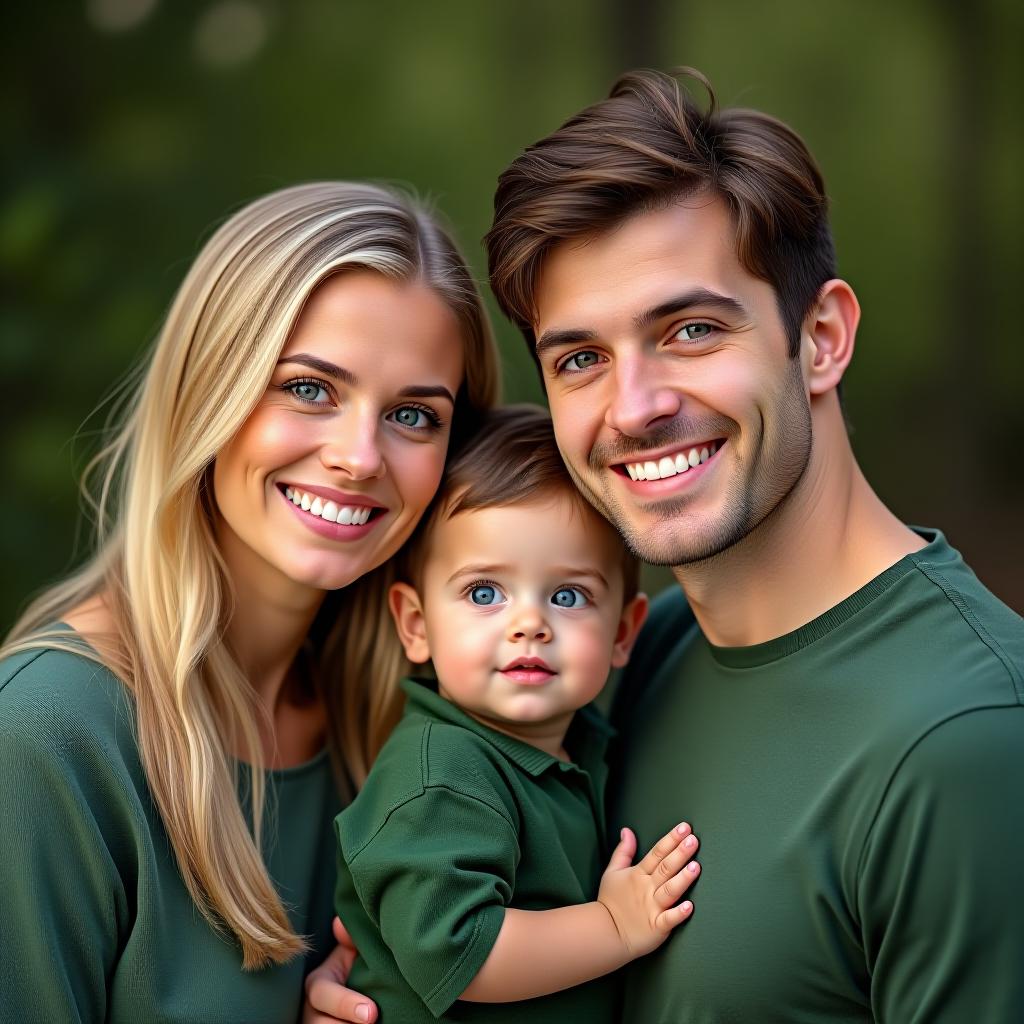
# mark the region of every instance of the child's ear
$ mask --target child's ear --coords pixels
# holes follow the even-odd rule
[[[649,607],[649,600],[646,594],[640,592],[624,606],[617,629],[613,648],[611,665],[615,668],[620,668],[627,664],[633,646],[640,630],[647,616]]]
[[[421,664],[430,660],[430,653],[421,601],[415,588],[406,583],[396,582],[390,587],[388,597],[388,606],[407,657],[412,663]]]

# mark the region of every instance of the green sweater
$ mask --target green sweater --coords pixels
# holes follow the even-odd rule
[[[621,688],[615,723],[624,739],[609,824],[635,826],[642,849],[678,820],[690,821],[701,840],[702,874],[693,891],[694,915],[660,950],[629,967],[624,1020],[658,1024],[810,1022],[1024,1022],[1024,621],[985,590],[939,533],[927,533],[930,543],[806,626],[776,640],[749,648],[713,648],[698,632],[678,590],[658,601]]]
[[[332,821],[340,806],[326,753],[298,768],[268,773],[272,819],[265,830],[264,856],[296,930],[311,937],[312,953],[282,966],[244,973],[236,941],[215,932],[196,909],[183,884],[167,836],[153,804],[139,760],[130,696],[116,677],[84,657],[47,649],[14,656],[0,662],[0,886],[4,901],[0,921],[0,1019],[23,1024],[78,1021],[141,1024],[234,1022],[280,1024],[298,1019],[304,974],[334,945],[330,935],[334,863]]]
[[[403,717],[379,755],[360,794],[337,820],[340,854],[336,907],[361,952],[348,981],[379,1003],[382,1024],[444,1021],[521,1022],[563,1024],[612,1022],[614,1011],[614,982],[606,977],[538,999],[505,1004],[461,1002],[459,997],[484,963],[503,923],[505,907],[540,911],[594,900],[605,863],[603,805],[607,724],[589,707],[575,714],[565,745],[575,763],[567,763],[478,722],[425,685],[406,680],[407,703]]]

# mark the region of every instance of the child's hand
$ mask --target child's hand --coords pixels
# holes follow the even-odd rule
[[[620,937],[631,959],[650,952],[662,944],[672,930],[690,916],[694,905],[690,902],[677,903],[700,873],[700,865],[691,859],[697,851],[698,843],[688,824],[683,823],[664,836],[636,866],[631,865],[636,849],[636,837],[630,829],[623,828],[620,840],[603,875],[597,899],[610,913]]]

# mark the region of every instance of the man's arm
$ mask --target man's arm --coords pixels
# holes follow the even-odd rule
[[[663,837],[638,865],[632,865],[637,843],[631,830],[625,829],[603,877],[597,901],[544,911],[505,910],[501,929],[486,961],[461,996],[464,1000],[478,1002],[509,1002],[539,997],[601,977],[659,946],[674,928],[691,916],[692,903],[679,903],[700,870],[693,858],[698,844],[687,825],[681,825]]]
[[[938,725],[915,745],[894,775],[870,830],[862,858],[857,899],[871,984],[872,1007],[877,1020],[911,1022],[1024,1021],[1024,706],[975,709]]]

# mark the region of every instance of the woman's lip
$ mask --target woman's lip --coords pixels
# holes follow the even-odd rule
[[[360,539],[372,530],[376,524],[383,520],[384,516],[372,515],[365,524],[355,525],[330,522],[301,509],[297,506],[285,495],[284,490],[279,488],[282,499],[287,505],[293,514],[311,531],[330,540],[339,541],[347,541]]]
[[[332,501],[340,506],[357,507],[366,507],[386,510],[386,506],[365,494],[357,494],[344,492],[325,486],[300,484],[288,481],[278,481],[277,486],[283,495],[286,488],[300,491]]]

